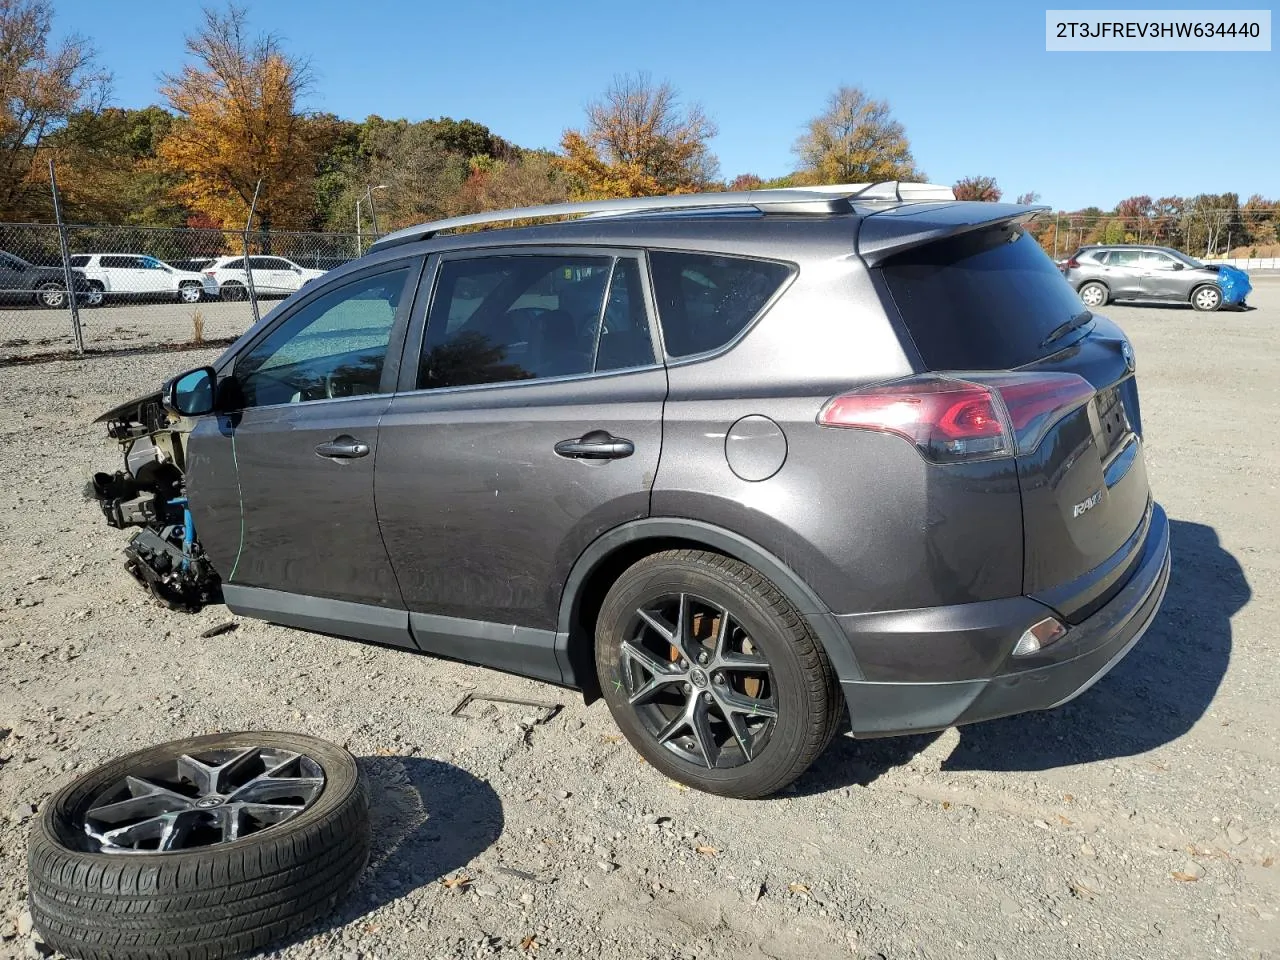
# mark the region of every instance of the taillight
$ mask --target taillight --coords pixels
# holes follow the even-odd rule
[[[984,460],[1031,452],[1055,423],[1094,395],[1094,388],[1080,376],[1066,373],[1012,373],[965,377],[930,374],[851,392],[831,399],[817,416],[819,425],[859,429],[895,434],[913,443],[927,459],[937,462]]]
[[[211,271],[206,271],[205,276],[209,278],[215,278],[215,273]]]
[[[1073,268],[1077,268],[1080,266],[1079,262],[1076,258],[1072,257],[1066,263],[1066,267],[1069,269]]]

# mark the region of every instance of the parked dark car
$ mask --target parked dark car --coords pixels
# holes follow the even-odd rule
[[[42,266],[33,264],[15,255],[0,250],[0,300],[11,303],[31,303],[53,309],[63,308],[67,305],[66,288],[66,274],[61,266]],[[81,298],[87,297],[88,288],[83,274],[73,270],[74,282]]]
[[[1056,706],[1077,696],[1130,651],[1156,615],[1169,577],[1169,523],[1148,489],[1133,349],[1120,328],[1088,310],[1023,226],[1038,207],[954,201],[946,187],[882,185],[585,203],[465,217],[401,231],[288,299],[209,367],[194,370],[102,417],[128,451],[125,470],[95,477],[94,490],[113,526],[142,525],[127,551],[131,570],[165,602],[192,607],[220,598],[237,614],[481,664],[602,695],[629,741],[662,773],[703,790],[739,797],[766,796],[800,775],[843,727],[861,738],[911,733]],[[450,233],[508,218],[592,214],[542,226]]]
[[[1220,266],[1205,264],[1186,254],[1169,247],[1133,245],[1091,245],[1080,248],[1064,265],[1063,273],[1067,280],[1078,292],[1083,302],[1091,309],[1101,307],[1113,300],[1145,300],[1189,303],[1198,311],[1215,311],[1225,303],[1224,290],[1219,281]],[[1238,293],[1238,302],[1243,305],[1243,296],[1248,293],[1247,277],[1244,290]]]

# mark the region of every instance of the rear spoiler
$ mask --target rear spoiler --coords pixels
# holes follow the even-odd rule
[[[869,214],[862,220],[857,241],[857,251],[867,263],[873,265],[882,261],[887,257],[915,247],[972,231],[1005,223],[1024,223],[1049,210],[1048,206],[978,202],[953,201],[949,202],[921,202],[892,207]]]

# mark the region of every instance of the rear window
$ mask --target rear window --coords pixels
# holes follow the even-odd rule
[[[88,265],[90,257],[86,255],[78,255],[71,257],[70,262],[71,266],[76,267],[84,267]]]
[[[934,370],[987,370],[1016,368],[1058,351],[1078,336],[1072,333],[1046,343],[1051,334],[1074,322],[1083,323],[1088,317],[1079,298],[1035,240],[1016,225],[1006,224],[917,248],[887,260],[882,270],[894,301],[927,368]]]
[[[673,357],[683,357],[715,350],[725,345],[747,326],[790,275],[791,267],[783,264],[735,257],[663,252],[654,252],[650,256],[654,287],[667,354]]]

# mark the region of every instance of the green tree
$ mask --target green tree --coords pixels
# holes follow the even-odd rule
[[[801,179],[809,183],[845,183],[897,180],[920,181],[926,177],[916,166],[903,125],[892,117],[888,101],[871,99],[860,87],[842,86],[829,97],[826,109],[808,123],[806,131],[792,147],[801,164]]]

